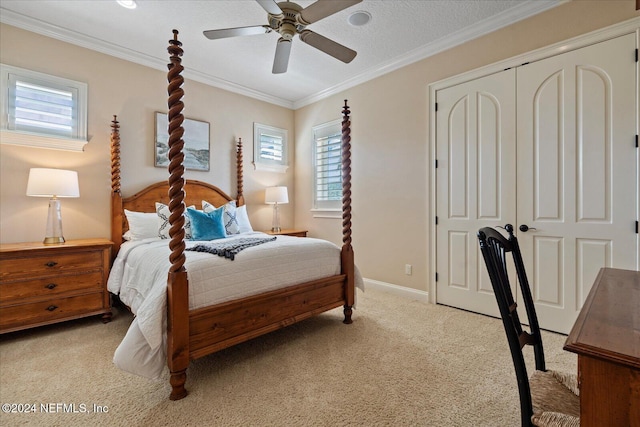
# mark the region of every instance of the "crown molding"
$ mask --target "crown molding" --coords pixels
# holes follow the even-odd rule
[[[215,87],[262,101],[294,110],[316,102],[383,75],[474,39],[572,0],[531,0],[453,34],[421,47],[384,64],[370,69],[339,84],[294,102],[251,89],[198,71],[184,69],[184,77]],[[4,9],[0,15],[0,22],[49,37],[162,71],[166,71],[166,59],[155,57],[85,35]]]
[[[568,2],[572,0],[539,0],[537,1],[527,1],[513,8],[428,44],[415,49],[380,66],[373,68],[345,81],[340,84],[294,102],[294,109],[300,108],[341,92],[373,79],[424,59],[490,33],[507,26]]]
[[[96,38],[82,34],[1,8],[0,22],[10,25],[35,33],[102,53],[121,59],[158,70],[166,72],[167,59],[159,58],[106,42]],[[291,101],[276,97],[197,71],[185,69],[183,77],[225,90],[270,103],[291,109],[294,105]]]

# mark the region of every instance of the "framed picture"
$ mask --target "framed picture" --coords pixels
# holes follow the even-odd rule
[[[209,140],[210,130],[210,126],[208,122],[199,121],[185,118],[182,125],[184,129],[183,139],[184,143],[183,153],[185,157],[184,162],[185,169],[204,171],[209,171],[210,167],[210,144]],[[167,167],[169,163],[168,156],[168,115],[165,113],[155,112],[155,167]]]

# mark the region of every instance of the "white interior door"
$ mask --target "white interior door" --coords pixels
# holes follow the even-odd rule
[[[513,69],[451,87],[437,92],[436,147],[438,166],[436,171],[437,191],[437,286],[437,302],[491,315],[499,315],[492,289],[477,242],[477,232],[480,227],[502,225],[515,219],[515,166],[516,162],[515,141],[515,70]]]
[[[638,269],[637,237],[635,226],[638,191],[637,158],[635,143],[638,89],[636,85],[635,36],[631,34],[519,67],[517,71],[517,157],[517,223],[535,229],[517,233],[541,327],[564,333],[569,332],[601,266]]]

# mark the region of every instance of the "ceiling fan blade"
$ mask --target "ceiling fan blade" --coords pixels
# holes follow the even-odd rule
[[[311,24],[340,11],[361,2],[363,0],[319,0],[300,11],[300,18],[305,22],[305,26]]]
[[[275,56],[272,71],[273,74],[278,74],[287,72],[288,65],[291,49],[291,40],[287,40],[281,37],[278,41],[276,48]]]
[[[300,39],[311,46],[324,52],[345,63],[349,63],[354,59],[357,54],[357,52],[323,36],[310,30],[304,30],[298,34]]]
[[[268,13],[272,15],[279,15],[283,13],[279,6],[278,5],[275,0],[256,0],[264,10]]]
[[[212,30],[202,31],[206,38],[213,40],[218,39],[239,36],[244,36],[268,33],[273,30],[267,25],[263,25],[261,26],[253,26],[232,28]]]

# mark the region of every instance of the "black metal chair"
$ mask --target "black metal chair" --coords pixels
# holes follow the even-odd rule
[[[493,228],[486,227],[479,230],[478,235],[479,243],[496,298],[506,334],[515,369],[519,391],[522,426],[572,426],[579,427],[580,406],[576,376],[546,370],[544,354],[539,325],[517,239],[513,233],[513,225],[507,224],[505,228],[509,236],[508,238]],[[529,332],[523,330],[517,311],[507,270],[508,252],[511,252],[529,325]],[[536,370],[529,379],[523,352],[524,345],[532,345],[534,354]]]

